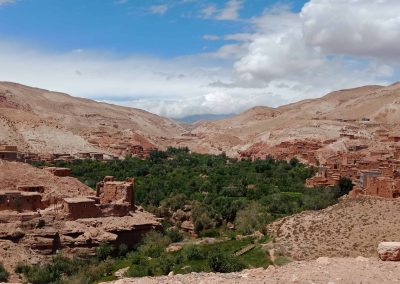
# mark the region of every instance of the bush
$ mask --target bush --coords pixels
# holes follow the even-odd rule
[[[123,243],[119,245],[118,248],[118,252],[119,256],[124,256],[128,253],[129,249],[127,245]]]
[[[348,194],[352,189],[353,187],[352,180],[346,177],[341,177],[337,185],[339,189],[339,192],[338,197]]]
[[[239,211],[238,212],[235,219],[235,228],[241,233],[246,234],[250,234],[257,230],[261,228],[262,224],[265,224],[267,220],[266,219],[263,213],[263,207],[259,203],[253,202],[246,207],[246,208]]]
[[[196,233],[198,233],[204,230],[215,228],[217,226],[221,223],[221,216],[220,216],[210,208],[201,204],[197,203],[193,208],[192,211],[192,216]]]
[[[139,277],[150,276],[154,275],[150,267],[146,266],[138,265],[132,265],[125,274],[124,276],[129,277]]]
[[[5,268],[4,267],[3,263],[0,262],[0,281],[3,282],[7,282],[8,280],[9,274]]]
[[[210,229],[202,231],[199,233],[199,237],[208,237],[213,238],[220,237],[221,234],[220,233],[217,229]]]
[[[18,274],[27,273],[25,272],[29,271],[29,267],[26,263],[22,262],[18,262],[16,266],[14,271]]]
[[[171,270],[172,272],[175,263],[175,259],[171,256],[169,255],[165,255],[159,259],[159,267],[161,270],[162,274],[167,275]]]
[[[81,284],[89,284],[94,283],[104,277],[112,275],[113,270],[112,269],[112,261],[108,260],[107,260],[87,266],[84,266],[80,268],[79,272],[78,272],[67,280],[68,281],[64,281],[61,283],[74,284],[78,283]]]
[[[100,260],[104,260],[108,257],[112,255],[114,251],[114,247],[113,246],[106,243],[101,243],[96,249],[96,255]]]
[[[208,258],[208,264],[213,271],[216,272],[226,273],[238,271],[245,269],[245,265],[235,257],[222,252],[218,250],[211,253]]]
[[[147,233],[143,239],[140,246],[138,247],[138,251],[144,255],[149,257],[156,258],[160,256],[164,251],[167,246],[171,243],[171,241],[168,237],[164,236],[157,232],[152,231],[152,232]]]
[[[183,250],[183,254],[186,260],[190,261],[191,260],[197,260],[204,259],[205,257],[205,255],[198,246],[191,245],[186,247]]]
[[[169,237],[171,241],[175,243],[175,242],[179,242],[183,240],[184,239],[184,235],[182,233],[178,228],[172,227],[173,228],[169,228],[166,232],[166,235]]]

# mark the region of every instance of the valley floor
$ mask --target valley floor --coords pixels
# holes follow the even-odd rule
[[[167,284],[183,283],[187,284],[191,283],[195,284],[233,283],[237,284],[242,283],[266,283],[270,284],[281,283],[307,283],[324,284],[328,283],[332,284],[337,283],[343,284],[357,283],[370,284],[377,283],[381,284],[392,283],[400,283],[400,262],[386,262],[378,260],[378,258],[365,258],[360,256],[356,258],[333,258],[321,257],[315,260],[309,261],[298,261],[276,268],[271,266],[266,269],[250,269],[235,273],[219,274],[221,273],[193,273],[184,275],[180,275],[156,277],[132,278],[127,278],[108,283],[119,284],[150,284],[163,283]]]

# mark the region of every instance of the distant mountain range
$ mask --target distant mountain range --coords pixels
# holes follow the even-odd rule
[[[224,119],[232,117],[238,114],[230,113],[232,114],[209,114],[193,115],[182,117],[184,118],[174,119],[177,120],[178,122],[187,123],[194,123],[202,121],[212,121]]]
[[[232,157],[255,146],[260,147],[269,147],[287,141],[302,140],[337,141],[326,145],[323,151],[341,151],[346,148],[347,139],[344,134],[352,134],[354,138],[351,143],[369,145],[373,149],[381,144],[376,132],[389,131],[391,135],[400,135],[400,83],[387,86],[367,86],[332,92],[321,98],[302,101],[275,108],[261,106],[252,108],[237,115],[232,114],[220,115],[209,114],[188,116],[178,121],[166,118],[138,109],[97,102],[92,100],[73,97],[69,95],[7,82],[0,82],[0,144],[17,145],[21,150],[36,153],[58,153],[101,152],[123,156],[132,145],[140,145],[146,148],[187,147],[196,152],[216,154],[225,152]]]

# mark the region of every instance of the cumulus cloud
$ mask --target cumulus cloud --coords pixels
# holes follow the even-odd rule
[[[239,13],[241,9],[243,6],[243,1],[241,0],[229,0],[225,5],[225,6],[220,9],[219,10],[215,4],[209,4],[204,7],[200,10],[200,17],[208,19],[213,18],[211,19],[220,20],[238,20],[240,17]]]
[[[302,99],[317,97],[334,90],[368,84],[385,84],[398,80],[395,75],[400,73],[398,51],[394,39],[399,37],[398,17],[400,8],[395,0],[352,0],[346,1],[310,0],[298,14],[284,6],[279,6],[266,10],[261,16],[251,19],[252,31],[244,33],[219,35],[218,39],[230,41],[213,52],[182,57],[164,59],[131,55],[125,57],[83,50],[76,50],[64,53],[54,53],[29,47],[25,44],[0,41],[0,80],[7,80],[69,93],[75,95],[144,109],[161,115],[179,118],[187,115],[211,113],[216,114],[236,113],[257,105],[277,106]],[[222,13],[214,4],[202,11],[204,16],[215,18]],[[206,41],[218,38],[210,34],[203,37]],[[234,13],[229,15],[223,17],[233,19],[239,15]]]
[[[168,5],[164,4],[160,5],[156,5],[152,6],[149,8],[149,12],[153,14],[157,14],[162,15],[166,13],[168,9]]]
[[[372,26],[367,24],[362,16],[356,23],[352,23],[358,19],[350,16],[360,10],[366,11],[371,8],[368,4],[376,4],[378,1],[337,1],[313,0],[304,6],[300,14],[294,13],[284,6],[276,7],[266,11],[261,17],[254,19],[255,33],[244,37],[242,46],[245,46],[246,50],[243,55],[234,63],[234,73],[236,77],[236,85],[257,85],[261,86],[282,79],[313,87],[312,91],[306,94],[299,92],[298,99],[313,96],[317,91],[330,90],[336,88],[349,87],[361,84],[384,82],[395,73],[396,67],[381,61],[380,57],[391,56],[393,60],[397,49],[390,40],[378,43],[380,52],[369,52],[378,50],[374,42],[370,44],[365,41],[362,45],[354,44],[349,40],[354,38],[354,34],[360,34]],[[386,23],[389,15],[382,12],[382,17],[371,20],[372,25],[385,26],[386,32],[390,35],[396,35],[400,30],[394,24],[390,27]],[[347,18],[357,30],[352,29],[345,24],[343,29],[339,26],[339,33],[336,29],[338,23],[333,22],[338,16],[346,13],[339,11],[343,8],[347,10]],[[363,56],[367,54],[371,57],[367,61]],[[388,1],[379,1],[386,5]],[[350,35],[344,35],[346,30]],[[382,6],[383,11],[388,10]],[[390,22],[396,22],[393,18]],[[328,28],[333,31],[326,31]]]
[[[400,48],[398,47],[400,36],[400,1],[396,0],[337,0],[333,1],[323,0],[312,0],[305,5],[300,14],[303,26],[304,39],[307,44],[321,47],[325,52],[336,54],[360,56],[368,56],[382,58],[391,58],[400,56]]]
[[[216,35],[212,35],[206,34],[208,35],[204,35],[203,38],[204,40],[215,41],[220,40],[220,37]]]
[[[5,4],[9,4],[14,3],[17,1],[15,0],[0,0],[0,6]]]
[[[235,20],[239,18],[239,12],[243,5],[243,1],[235,0],[229,0],[226,5],[220,12],[216,17],[216,19],[221,20]]]
[[[217,8],[215,4],[210,4],[204,7],[200,10],[200,16],[205,18],[209,18],[213,16],[217,11]]]

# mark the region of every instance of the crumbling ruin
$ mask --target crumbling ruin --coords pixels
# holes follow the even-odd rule
[[[135,211],[134,186],[134,178],[129,178],[125,181],[115,181],[113,176],[106,176],[101,182],[97,183],[96,190],[96,196],[65,198],[63,201],[63,210],[67,215],[68,218],[73,220],[85,218],[90,218],[109,217],[113,216],[120,217],[129,215],[129,213]]]
[[[105,177],[98,185],[96,191],[88,188],[74,178],[55,175],[53,170],[35,168],[21,163],[0,161],[0,173],[16,173],[24,175],[28,172],[29,176],[37,176],[31,184],[27,183],[30,179],[18,177],[11,178],[3,176],[5,182],[0,187],[0,241],[11,241],[21,248],[27,248],[32,255],[50,255],[58,251],[66,254],[83,255],[94,254],[96,247],[102,243],[108,243],[114,245],[124,244],[131,248],[148,232],[154,230],[160,230],[161,226],[157,218],[139,207],[135,206],[135,192],[134,179],[130,178],[124,181],[115,181],[113,177]],[[57,195],[52,188],[49,196],[49,181],[58,184]],[[10,181],[14,181],[12,189]],[[64,187],[65,182],[70,186]],[[13,171],[13,167],[19,168]],[[38,184],[41,180],[43,185]],[[16,183],[21,180],[21,184]]]

